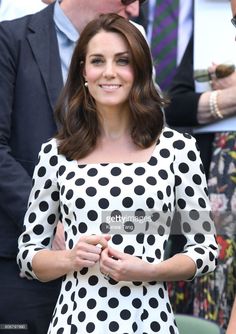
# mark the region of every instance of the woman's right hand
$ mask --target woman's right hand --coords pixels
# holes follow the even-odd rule
[[[85,267],[91,267],[93,266],[100,260],[100,256],[103,249],[104,249],[108,246],[108,242],[111,236],[107,235],[89,235],[91,236],[85,235],[87,236],[82,236],[74,247],[70,252],[69,256],[71,261],[73,271],[78,271]]]

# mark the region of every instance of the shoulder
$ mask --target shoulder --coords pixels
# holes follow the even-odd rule
[[[58,142],[56,138],[52,138],[42,144],[41,147],[41,152],[47,153],[51,152],[56,153],[54,152],[58,152]]]
[[[54,5],[49,5],[41,11],[18,18],[10,20],[7,20],[0,22],[0,30],[3,30],[14,36],[19,37],[25,36],[26,32],[29,28],[33,31],[38,30],[36,29],[43,30],[46,24],[47,27],[49,22],[53,23],[53,13]]]
[[[188,133],[183,133],[165,126],[162,131],[161,136],[170,142],[174,142],[180,140],[178,141],[182,141],[186,143],[191,143],[189,142],[195,143],[196,141],[194,137]]]

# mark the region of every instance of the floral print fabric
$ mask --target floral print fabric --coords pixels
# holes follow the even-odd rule
[[[216,133],[213,145],[213,152],[210,170],[210,174],[208,183],[209,191],[209,195],[217,231],[217,239],[220,250],[218,261],[218,265],[215,271],[204,277],[195,280],[194,315],[216,321],[223,329],[227,328],[231,310],[236,291],[236,240],[235,236],[236,212],[236,132],[223,132]]]
[[[236,132],[222,132],[215,134],[213,145],[213,152],[208,183],[209,195],[210,200],[217,232],[217,239],[220,251],[218,260],[218,264],[215,271],[202,277],[196,279],[192,282],[174,282],[168,283],[170,298],[174,312],[179,313],[193,314],[198,317],[209,319],[217,322],[225,331],[229,320],[232,305],[236,294]]]

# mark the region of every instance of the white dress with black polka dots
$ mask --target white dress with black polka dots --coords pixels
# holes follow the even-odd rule
[[[80,165],[75,161],[67,159],[58,153],[56,140],[52,139],[42,146],[39,162],[35,169],[32,191],[30,197],[28,210],[25,217],[25,231],[19,239],[18,265],[26,275],[36,278],[31,266],[34,254],[40,249],[51,247],[53,232],[59,218],[63,222],[67,248],[72,249],[81,235],[111,233],[112,237],[109,243],[112,247],[141,258],[151,263],[157,263],[163,261],[164,252],[171,227],[179,226],[186,240],[184,253],[191,257],[196,264],[196,276],[214,270],[217,254],[217,245],[215,241],[213,224],[209,214],[209,206],[204,171],[195,144],[195,140],[187,134],[184,135],[165,127],[148,163],[116,163]],[[101,273],[98,264],[91,268],[85,268],[79,272],[71,272],[64,277],[61,290],[48,333],[53,334],[77,334],[93,333],[98,334],[117,333],[122,334],[127,333],[150,334],[154,333],[171,334],[178,333],[168,296],[166,284],[162,282],[133,282],[106,280]],[[175,208],[179,211],[177,221],[170,222]]]

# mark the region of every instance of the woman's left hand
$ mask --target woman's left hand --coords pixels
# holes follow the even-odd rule
[[[127,254],[116,250],[110,247],[106,247],[102,252],[100,259],[100,270],[106,277],[110,277],[116,281],[153,281],[152,272],[152,265],[140,259],[133,255]]]

